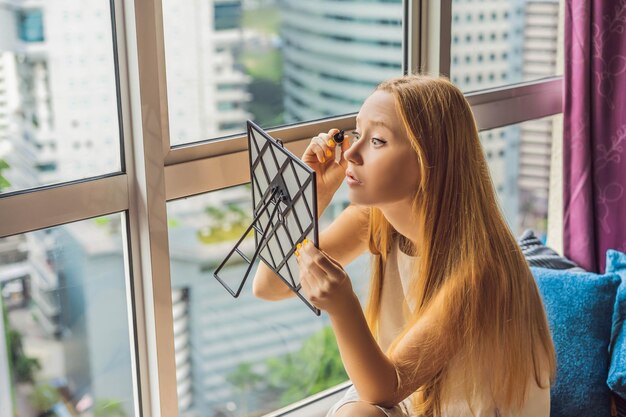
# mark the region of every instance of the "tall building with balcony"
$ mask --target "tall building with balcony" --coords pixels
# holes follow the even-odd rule
[[[112,172],[118,169],[120,157],[118,145],[120,136],[109,3],[105,2],[18,1],[0,0],[0,89],[0,138],[11,142],[12,149],[9,156],[11,189],[21,189]],[[167,53],[167,66],[171,144],[242,131],[249,116],[244,104],[251,99],[246,90],[249,79],[235,64],[235,54],[242,36],[239,26],[241,15],[241,1],[216,0],[207,2],[163,2]],[[89,314],[90,304],[99,305],[90,293],[72,289],[89,286],[80,274],[87,274],[95,255],[90,252],[94,245],[81,240],[75,231],[86,225],[67,225],[55,232],[77,250],[63,254],[64,273],[53,267],[54,248],[44,231],[28,234],[29,262],[28,281],[32,289],[32,314],[48,335],[64,339],[67,357],[75,356],[75,361],[66,361],[67,376],[74,388],[82,389],[105,359],[106,349],[97,346],[91,328],[98,323],[76,322],[73,318],[83,316],[97,321],[98,313]],[[189,293],[175,288],[173,293],[175,320],[179,403],[183,412],[192,406],[191,357],[184,341],[188,339],[190,324],[184,308]],[[90,260],[86,265],[78,262],[86,250]],[[98,158],[92,157],[97,148]]]
[[[213,0],[213,24],[215,44],[214,54],[215,88],[214,102],[217,108],[216,114],[217,122],[217,134],[226,135],[242,132],[245,128],[245,121],[252,118],[245,105],[253,99],[247,89],[252,79],[240,69],[236,62],[237,56],[247,36],[242,27],[242,0]]]
[[[236,66],[236,54],[244,36],[240,28],[242,1],[216,0],[204,2],[182,2],[174,0],[165,0],[162,5],[163,10],[170,133],[170,144],[175,145],[245,131],[245,121],[252,116],[246,110],[245,106],[252,98],[246,89],[251,79]]]
[[[119,167],[119,139],[118,116],[110,17],[108,4],[92,1],[78,3],[54,1],[16,1],[0,0],[0,9],[5,19],[14,23],[0,28],[0,38],[12,40],[3,42],[3,53],[10,55],[16,64],[12,70],[15,79],[14,86],[18,91],[18,107],[10,117],[17,127],[10,139],[14,148],[8,160],[12,168],[8,174],[13,189],[23,189],[56,182],[83,178],[113,171]],[[95,144],[102,144],[97,160],[92,157]]]
[[[340,1],[334,2],[279,0],[282,12],[281,35],[283,42],[283,74],[285,121],[289,123],[315,119],[358,111],[363,101],[374,89],[378,83],[387,78],[402,75],[402,1]]]
[[[15,55],[10,52],[4,52],[0,47],[0,160],[5,160],[12,150],[13,146],[11,139],[19,134],[18,129],[18,125],[14,119],[19,110],[19,100],[16,65]],[[0,185],[0,192],[2,188]]]

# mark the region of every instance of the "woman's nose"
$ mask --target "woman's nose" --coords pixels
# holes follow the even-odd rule
[[[355,163],[360,163],[362,160],[359,147],[361,142],[361,140],[355,140],[348,149],[344,153],[344,157],[349,161]]]

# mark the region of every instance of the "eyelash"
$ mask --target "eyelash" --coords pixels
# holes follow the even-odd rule
[[[377,141],[381,143],[381,145],[386,143],[386,142],[380,139],[376,138],[371,138],[370,142],[371,141]],[[358,141],[361,137],[359,133],[355,131],[351,132],[351,133],[357,137],[357,139]]]

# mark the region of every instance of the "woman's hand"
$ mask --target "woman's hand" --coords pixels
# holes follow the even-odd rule
[[[345,172],[347,168],[347,162],[344,156],[345,151],[350,148],[350,142],[348,134],[344,134],[344,139],[341,145],[341,157],[339,161],[335,162],[336,145],[331,137],[340,131],[337,129],[332,129],[327,133],[321,133],[312,139],[305,151],[301,159],[316,172],[316,181],[318,197],[318,210],[320,214],[330,202],[333,196],[345,178]]]
[[[300,282],[307,298],[314,306],[331,314],[337,312],[348,299],[355,296],[349,276],[338,262],[323,251],[315,247],[313,243],[306,238],[302,243],[297,243],[296,257],[299,267],[300,272],[299,274]]]

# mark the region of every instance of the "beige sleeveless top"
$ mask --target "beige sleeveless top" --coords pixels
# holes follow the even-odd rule
[[[385,267],[381,298],[380,318],[378,335],[379,345],[385,353],[390,344],[401,331],[414,306],[408,305],[405,295],[408,290],[412,267],[417,258],[409,255],[399,249],[398,239],[395,239]],[[462,384],[459,375],[455,375],[454,369],[460,369],[458,360],[453,358],[448,366],[448,375],[445,389],[448,394],[449,401],[444,405],[443,415],[447,417],[463,417],[467,416],[484,417],[509,416],[522,417],[541,417],[550,415],[550,388],[542,389],[536,385],[533,377],[529,384],[528,398],[523,408],[515,413],[498,411],[486,392],[484,398],[476,399],[471,411],[461,388]]]

